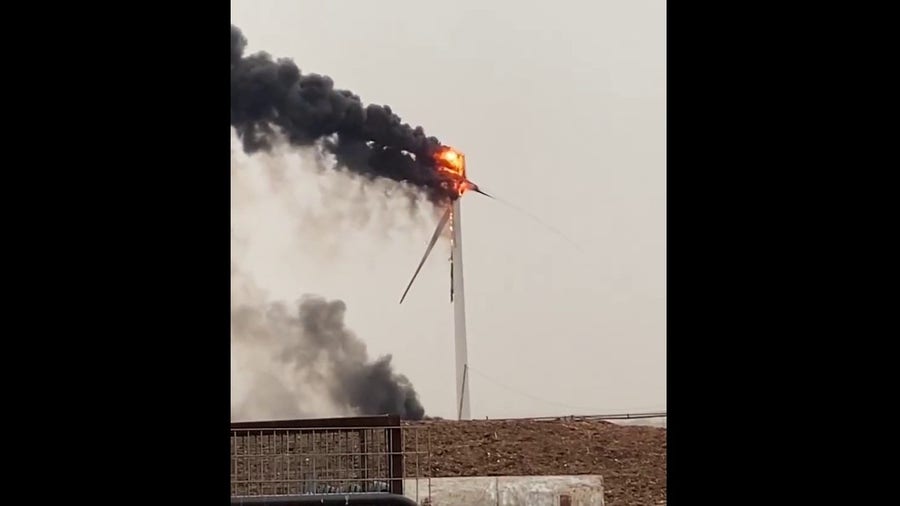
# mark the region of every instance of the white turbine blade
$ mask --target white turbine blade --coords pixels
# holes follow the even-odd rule
[[[515,205],[508,201],[486,193],[480,189],[476,189],[477,192],[503,204],[525,215],[548,230],[572,245],[578,250],[582,251],[581,247],[576,242],[565,235],[560,231],[542,220],[535,215],[524,208]]]
[[[426,260],[441,234],[449,219],[452,208],[448,206],[445,212],[439,222],[436,228],[428,246],[421,260],[400,300],[401,305]]]

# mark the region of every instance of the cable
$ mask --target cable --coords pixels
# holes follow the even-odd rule
[[[469,365],[467,367],[468,371],[472,372],[486,380],[509,391],[528,398],[541,402],[571,409],[580,410],[591,412],[604,411],[600,409],[580,406],[575,406],[546,399],[531,394],[493,379]],[[606,415],[595,415],[591,417],[598,418],[602,417],[613,418],[640,418],[661,417],[665,417],[665,409],[649,413],[624,414]]]

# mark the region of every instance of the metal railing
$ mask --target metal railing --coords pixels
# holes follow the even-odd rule
[[[231,451],[231,488],[232,504],[305,504],[309,501],[346,496],[361,500],[374,495],[394,497],[385,500],[400,500],[403,494],[421,504],[431,499],[431,481],[449,450],[479,446],[477,441],[443,441],[436,454],[432,452],[432,423],[427,421],[416,423],[404,423],[396,416],[363,417],[232,423],[230,439]],[[648,418],[666,418],[666,412],[648,413],[493,420],[498,421],[530,420],[535,421],[563,420],[570,421],[621,420]]]
[[[402,426],[399,417],[390,416],[233,423],[231,427],[231,495],[233,499],[296,496],[316,494],[364,494],[381,493],[403,495],[405,474],[412,472],[412,478],[424,477],[429,453],[424,438],[419,435],[420,427]],[[417,478],[414,496],[418,499],[420,490]]]

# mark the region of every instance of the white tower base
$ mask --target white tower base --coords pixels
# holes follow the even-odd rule
[[[452,269],[452,301],[454,308],[454,329],[455,335],[457,414],[459,420],[467,420],[471,419],[469,400],[469,372],[467,356],[466,323],[463,272],[461,229],[460,199],[456,199],[453,204],[451,219],[452,243],[451,255]]]

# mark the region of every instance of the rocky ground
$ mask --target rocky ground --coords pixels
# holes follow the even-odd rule
[[[407,455],[407,477],[431,475],[437,477],[475,476],[600,474],[604,480],[606,502],[607,506],[652,506],[666,503],[666,429],[657,427],[625,426],[594,420],[561,419],[548,421],[528,420],[485,421],[430,421],[413,423],[405,433],[405,448],[407,452],[419,449],[419,462]]]

